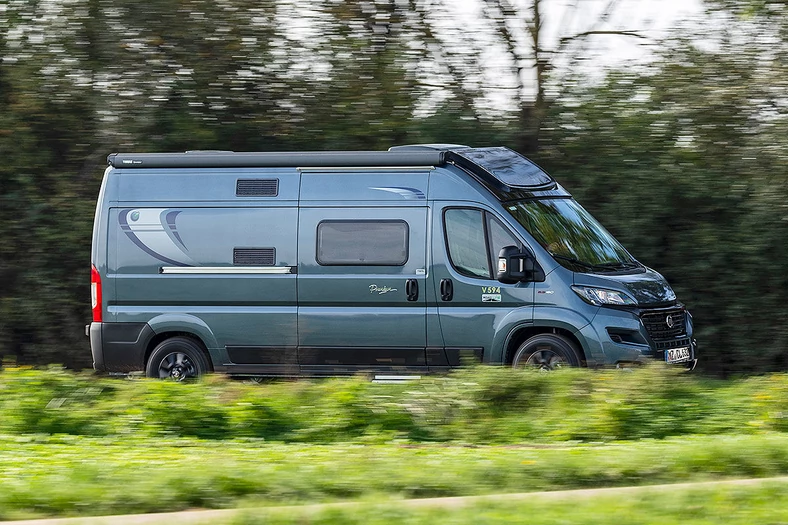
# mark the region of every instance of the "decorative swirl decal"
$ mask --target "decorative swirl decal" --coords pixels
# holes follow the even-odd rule
[[[405,187],[370,187],[369,189],[381,191],[398,194],[407,200],[415,200],[426,199],[425,194],[420,190],[415,188]]]
[[[175,210],[148,208],[124,209],[120,211],[118,218],[121,229],[133,243],[146,253],[161,261],[174,266],[193,266],[194,262],[187,254],[188,250],[177,230],[176,219],[181,212],[180,210]]]

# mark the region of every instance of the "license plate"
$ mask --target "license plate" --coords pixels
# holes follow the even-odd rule
[[[691,353],[689,347],[682,347],[678,348],[670,349],[665,350],[665,361],[668,363],[678,363],[688,361],[691,359]]]

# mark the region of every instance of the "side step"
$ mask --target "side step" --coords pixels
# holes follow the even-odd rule
[[[420,380],[422,376],[414,375],[375,375],[374,378],[373,383],[390,384],[397,384],[406,382],[411,381]]]

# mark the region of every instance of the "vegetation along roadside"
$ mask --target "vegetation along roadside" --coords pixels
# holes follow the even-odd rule
[[[363,378],[254,384],[214,377],[187,384],[157,381],[112,379],[63,371],[10,369],[0,374],[0,519],[177,511],[189,508],[226,508],[310,502],[469,495],[782,475],[788,472],[788,377],[782,374],[721,382],[656,366],[630,372],[570,370],[547,374],[483,367],[405,384],[374,384]]]

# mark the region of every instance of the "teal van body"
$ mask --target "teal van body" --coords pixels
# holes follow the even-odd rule
[[[621,366],[658,359],[694,368],[697,358],[691,317],[661,275],[639,263],[550,176],[527,159],[505,147],[475,148],[450,145],[419,145],[378,152],[110,154],[98,200],[92,242],[93,322],[87,327],[95,370],[113,372],[147,371],[150,376],[179,378],[212,370],[239,376],[315,376],[363,373],[414,375],[447,370],[468,362],[548,368],[564,365]]]

